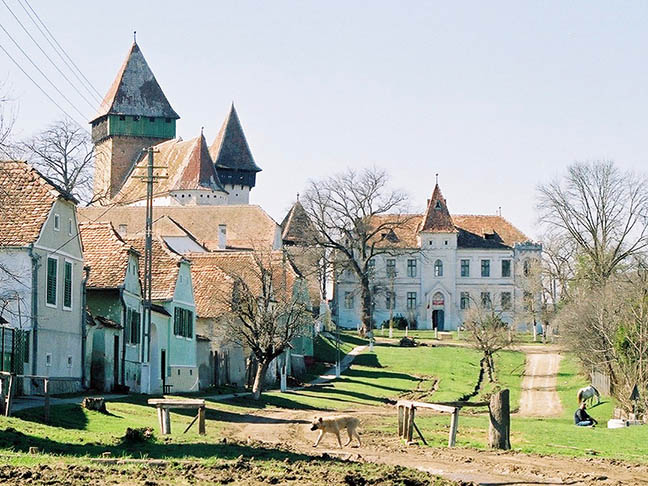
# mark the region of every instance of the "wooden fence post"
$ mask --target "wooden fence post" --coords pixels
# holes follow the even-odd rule
[[[203,406],[199,408],[198,413],[199,417],[198,421],[199,433],[200,435],[204,435],[206,434],[205,425],[205,417],[206,411],[205,406]]]
[[[489,411],[490,422],[489,427],[489,444],[490,448],[508,450],[511,448],[510,443],[510,414],[509,389],[504,389],[492,395],[490,400]]]
[[[408,416],[407,429],[407,439],[406,437],[407,442],[412,442],[413,440],[414,423],[415,417],[415,407],[412,403],[409,408]]]
[[[404,436],[404,418],[405,413],[404,411],[405,407],[402,405],[398,405],[398,437],[401,438]]]
[[[45,422],[49,422],[50,418],[50,407],[49,384],[49,379],[46,378],[42,381],[44,381],[44,418]]]
[[[454,447],[456,443],[456,437],[458,426],[459,413],[459,409],[456,407],[453,413],[452,411],[451,420],[449,435],[448,447]]]
[[[4,377],[0,375],[0,414],[4,414],[5,405],[4,384]]]
[[[14,376],[12,373],[9,377],[9,382],[7,396],[5,404],[5,415],[6,417],[10,417],[11,415],[12,399],[14,384]]]
[[[169,408],[163,407],[163,421],[162,434],[165,435],[171,434],[171,429],[170,412]]]

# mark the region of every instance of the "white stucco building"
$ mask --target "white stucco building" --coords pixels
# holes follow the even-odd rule
[[[540,258],[542,248],[540,244],[530,242],[526,236],[501,216],[471,215],[451,215],[437,183],[425,214],[401,215],[380,215],[379,219],[399,218],[403,222],[382,237],[381,246],[390,250],[373,258],[372,266],[373,318],[378,327],[392,315],[402,316],[411,322],[415,319],[418,329],[456,330],[463,322],[466,310],[473,305],[493,306],[505,321],[521,327],[533,318],[521,311],[528,299],[538,300],[539,296],[527,293],[535,286],[529,284],[531,261]],[[354,328],[360,323],[360,290],[354,274],[348,270],[337,276],[334,293],[339,326]]]

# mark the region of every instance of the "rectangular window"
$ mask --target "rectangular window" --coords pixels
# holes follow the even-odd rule
[[[510,277],[511,275],[511,260],[506,259],[508,260],[502,260],[501,265],[501,276],[504,277]]]
[[[489,277],[490,275],[490,260],[481,260],[481,276],[484,277]]]
[[[416,259],[408,259],[407,262],[407,276],[410,277],[416,277],[417,275],[417,263]]]
[[[466,259],[462,259],[461,262],[461,266],[460,273],[461,277],[469,277],[470,275],[470,260]]]
[[[391,309],[395,309],[396,300],[395,295],[395,293],[388,291],[386,294],[386,309],[390,310]]]
[[[71,262],[65,260],[64,267],[64,296],[63,307],[71,310],[72,304],[72,271],[73,267]]]
[[[386,272],[388,277],[395,277],[396,275],[396,260],[394,259],[387,259],[386,262]]]
[[[50,305],[57,306],[57,281],[58,259],[54,258],[48,257],[47,262],[47,268],[46,291],[46,303]]]
[[[174,310],[174,335],[190,338],[193,336],[193,312],[187,309],[176,307]]]
[[[368,265],[368,275],[371,277],[373,277],[375,273],[375,261],[373,258],[369,260]]]
[[[354,305],[354,297],[352,292],[345,292],[344,298],[345,304],[345,308],[348,309],[353,309]]]
[[[415,292],[408,292],[407,295],[407,309],[410,310],[414,310],[416,309],[417,301],[417,293]]]
[[[511,292],[502,292],[501,295],[501,306],[502,310],[510,310],[512,306],[512,301]]]
[[[481,304],[483,308],[490,309],[491,307],[491,299],[490,292],[481,292]]]
[[[469,292],[461,292],[460,297],[460,309],[464,310],[469,308],[470,306],[470,296]]]
[[[55,231],[59,231],[60,229],[60,218],[59,214],[55,214],[54,217],[54,229]]]
[[[73,235],[73,220],[70,218],[68,221],[68,235],[71,236]]]
[[[139,344],[141,335],[140,330],[140,313],[127,307],[127,311],[125,327],[125,337],[126,343],[134,345]]]

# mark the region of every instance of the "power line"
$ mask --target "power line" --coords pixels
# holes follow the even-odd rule
[[[61,96],[64,100],[68,102],[75,111],[80,114],[82,119],[86,117],[49,78],[38,66],[31,58],[13,38],[10,33],[9,33],[0,22],[0,29],[2,29],[12,42],[34,67],[50,84]]]
[[[79,126],[86,129],[84,125],[80,124],[49,95],[21,66],[11,55],[5,48],[1,43],[0,47],[10,59],[23,73],[53,104],[71,120],[75,121]]]
[[[54,67],[63,77],[70,85],[93,110],[96,109],[96,105],[89,101],[83,93],[79,89],[65,74],[56,64],[31,34],[21,21],[15,14],[6,2],[5,0],[1,0],[7,9],[18,23],[23,30],[29,37],[37,47]]]
[[[25,3],[40,23],[63,54],[76,69],[87,84],[94,92],[100,101],[102,101],[103,97],[82,72],[67,53],[32,7],[27,0],[24,0]],[[61,58],[77,77],[80,80],[79,78],[62,55],[51,42],[40,27],[29,13],[20,0],[19,3],[39,30]]]

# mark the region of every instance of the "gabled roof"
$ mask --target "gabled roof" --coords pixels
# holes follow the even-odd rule
[[[428,202],[427,210],[423,217],[423,224],[419,231],[424,232],[431,232],[450,233],[456,231],[451,217],[447,207],[446,202],[442,195],[438,182],[435,186],[432,197]]]
[[[153,192],[156,198],[174,191],[189,190],[205,190],[226,193],[217,175],[203,135],[186,141],[179,139],[173,139],[154,145],[154,175],[163,177],[155,179],[153,186]],[[127,177],[121,189],[114,199],[117,202],[128,204],[146,198],[146,185],[140,177],[146,174],[148,159],[146,154],[142,154]]]
[[[117,289],[124,284],[128,268],[129,254],[139,255],[136,251],[118,235],[110,222],[101,222],[97,223],[83,223],[79,224],[81,238],[83,249],[84,263],[91,267],[87,287],[93,289]]]
[[[235,108],[233,103],[230,110],[214,142],[209,149],[217,168],[228,169],[233,169],[241,171],[256,172],[262,171],[256,164],[252,155]]]
[[[163,236],[169,236],[169,224],[158,225],[158,221],[161,216],[167,215],[182,226],[184,230],[191,233],[200,244],[211,250],[219,250],[219,224],[227,225],[227,247],[234,249],[250,249],[255,248],[267,250],[276,248],[279,243],[280,229],[277,223],[258,205],[225,205],[221,206],[153,206],[154,233]],[[80,208],[78,212],[80,220],[94,220],[111,221],[116,228],[125,223],[129,235],[143,234],[146,208],[142,206],[116,206],[107,211],[101,207]],[[177,235],[176,230],[170,235]]]
[[[179,172],[174,179],[173,183],[172,190],[191,190],[208,189],[226,192],[219,180],[211,157],[208,148],[204,135],[202,134],[193,140],[193,144],[184,164],[179,167]]]
[[[282,241],[294,244],[303,244],[314,243],[317,231],[310,218],[306,212],[302,204],[297,199],[285,217],[281,224],[282,230]]]
[[[152,240],[152,285],[151,298],[155,301],[169,301],[173,299],[178,278],[181,263],[186,260],[180,255],[172,251],[164,242],[160,237],[156,236]],[[127,237],[125,241],[131,244],[142,255],[144,255],[145,249],[145,237],[139,237],[131,238]],[[140,278],[144,280],[144,265],[139,265]]]
[[[38,239],[42,228],[46,221],[53,205],[59,199],[64,199],[76,203],[76,199],[68,193],[63,190],[24,161],[0,161],[0,246],[24,246],[34,242]]]
[[[129,115],[137,115],[145,117],[161,117],[179,119],[178,114],[173,110],[146,61],[137,43],[133,43],[130,50],[115,79],[108,91],[93,121],[108,114]]]

